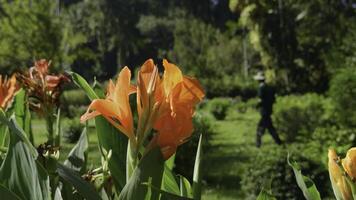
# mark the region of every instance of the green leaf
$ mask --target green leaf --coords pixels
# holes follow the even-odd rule
[[[165,161],[166,166],[171,170],[174,168],[175,162],[175,154],[173,154],[169,159]]]
[[[44,199],[46,200],[50,198],[49,178],[45,170],[41,166],[40,164],[36,163],[35,158],[37,157],[37,153],[32,152],[37,150],[30,144],[19,125],[17,124],[14,115],[9,121],[1,110],[0,115],[0,120],[4,123],[8,125],[10,130],[10,141],[9,148],[4,161],[1,167],[0,172],[0,180],[1,184],[22,199],[39,200]]]
[[[92,185],[81,178],[81,177],[78,173],[71,169],[59,163],[57,163],[57,171],[60,177],[74,186],[75,189],[79,192],[81,196],[89,200],[100,200],[101,198],[98,193]]]
[[[262,189],[256,200],[276,200],[276,198],[269,192],[264,189]]]
[[[34,147],[26,136],[26,134],[23,130],[17,123],[14,115],[9,121],[7,118],[4,112],[0,108],[0,121],[4,124],[10,129],[11,135],[16,135],[16,137],[19,137],[21,141],[22,141],[26,144],[34,158],[37,159],[38,154],[36,148]]]
[[[56,125],[55,134],[54,139],[55,137],[54,145],[56,146],[60,146],[61,140],[61,112],[60,107],[57,112],[56,121]]]
[[[181,196],[185,197],[189,197],[191,198],[193,197],[192,192],[191,184],[190,183],[185,177],[181,176],[180,177],[180,186]]]
[[[124,200],[144,200],[148,191],[148,187],[142,184],[144,183],[148,183],[150,179],[150,181],[153,186],[160,188],[161,184],[164,167],[164,161],[163,157],[159,148],[154,148],[145,155],[142,158],[131,176],[129,182],[125,186],[120,194],[119,199]],[[155,200],[159,198],[159,194],[155,191],[151,191],[151,200]]]
[[[17,195],[12,192],[2,185],[0,183],[0,195],[2,199],[15,200],[21,200]]]
[[[193,196],[195,200],[200,200],[201,198],[201,167],[202,149],[202,135],[201,133],[199,140],[196,156],[194,168],[193,181]]]
[[[192,198],[184,197],[170,193],[166,191],[160,189],[154,186],[149,182],[147,183],[142,184],[145,185],[152,191],[154,191],[160,193],[161,196],[160,200],[193,200]]]
[[[67,73],[71,75],[73,81],[76,85],[84,90],[90,99],[91,100],[97,99],[99,98],[97,94],[95,92],[90,86],[85,79],[78,74],[74,72],[69,72]]]
[[[33,135],[31,128],[31,115],[28,104],[26,93],[24,89],[20,89],[17,93],[15,97],[14,108],[16,119],[16,120],[19,125],[25,132],[31,143],[34,144],[34,140]]]
[[[114,127],[102,116],[95,117],[96,130],[98,138],[99,145],[107,151],[112,150],[112,156],[109,162],[109,168],[117,191],[121,191],[124,186],[125,186],[126,182],[126,153],[128,140],[126,136],[120,132]],[[72,80],[81,88],[85,91],[90,100],[98,99],[99,97],[86,81],[86,80],[79,75],[73,72],[68,72],[72,75]],[[98,90],[98,88],[95,89]]]
[[[175,176],[172,171],[171,171],[167,165],[165,165],[164,170],[163,178],[162,183],[162,188],[163,190],[176,195],[180,195],[180,189],[175,177]]]
[[[6,141],[8,129],[6,125],[7,124],[0,123],[0,147],[6,147],[7,143]]]
[[[319,192],[311,179],[303,175],[300,168],[296,162],[291,163],[289,159],[289,154],[287,159],[288,163],[293,169],[294,174],[296,178],[297,183],[299,187],[302,191],[304,195],[304,197],[308,200],[320,200],[321,198]]]
[[[87,134],[87,128],[84,128],[79,139],[77,143],[72,149],[68,155],[67,160],[65,160],[64,165],[73,170],[78,172],[82,172],[85,171],[86,167],[87,155],[87,151],[89,146]]]

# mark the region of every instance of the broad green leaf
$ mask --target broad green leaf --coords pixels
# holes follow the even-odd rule
[[[173,154],[169,159],[165,161],[166,166],[171,170],[174,168],[175,162],[175,154]]]
[[[181,176],[180,177],[180,191],[181,196],[186,197],[192,198],[193,197],[192,192],[191,184],[190,183],[185,177]]]
[[[79,139],[77,143],[72,149],[68,155],[67,159],[65,160],[64,165],[73,170],[78,172],[82,172],[85,171],[86,167],[87,155],[87,151],[89,146],[88,141],[87,132],[87,128],[84,128]]]
[[[276,200],[276,198],[269,192],[264,189],[262,189],[258,196],[256,200]]]
[[[0,147],[5,147],[7,146],[6,142],[7,144],[6,140],[8,129],[6,125],[7,124],[0,123]]]
[[[196,155],[195,163],[194,167],[193,182],[193,196],[195,200],[200,200],[201,198],[201,167],[202,149],[202,133],[200,136],[198,145]]]
[[[28,104],[26,93],[24,89],[20,89],[17,93],[15,97],[14,107],[15,117],[16,115],[16,120],[19,125],[25,132],[31,143],[34,144],[34,140],[31,128],[31,115]]]
[[[64,179],[66,181],[73,185],[73,186],[80,194],[80,195],[86,199],[91,200],[100,200],[101,198],[98,193],[92,185],[81,178],[81,177],[78,173],[71,169],[59,163],[57,163],[57,171],[60,177]]]
[[[6,119],[4,114],[1,110],[0,119],[1,121],[9,126],[10,140],[9,148],[4,161],[0,169],[0,180],[1,184],[22,199],[37,200],[45,199],[46,200],[50,198],[49,178],[45,170],[40,166],[42,165],[36,163],[35,159],[38,154],[31,151],[36,151],[32,145],[29,142],[23,131],[16,122],[14,115],[10,120]]]
[[[73,81],[76,85],[84,90],[90,99],[90,100],[97,99],[99,98],[97,94],[95,92],[90,86],[85,79],[78,74],[74,72],[68,72],[71,76]]]
[[[126,182],[126,156],[127,142],[128,140],[126,136],[122,134],[114,127],[104,118],[101,116],[95,117],[96,130],[98,138],[99,145],[107,151],[112,150],[112,156],[109,162],[109,168],[112,175],[115,186],[117,191],[121,191],[121,189],[125,186]],[[79,75],[73,72],[70,72],[73,81],[81,88],[85,91],[90,100],[98,99],[99,97],[86,81],[86,80]]]
[[[161,196],[160,200],[190,200],[194,200],[191,198],[185,197],[179,196],[181,195],[176,195],[160,189],[154,186],[149,182],[147,183],[142,184],[146,186],[152,191],[158,192]]]
[[[0,184],[0,193],[1,199],[8,200],[21,200],[18,196],[9,190],[4,186]]]
[[[176,195],[180,195],[180,189],[175,176],[172,171],[171,171],[167,165],[165,165],[164,170],[163,178],[162,183],[162,190],[163,190]]]
[[[163,157],[159,148],[154,148],[145,155],[142,158],[139,162],[136,169],[134,171],[128,182],[123,189],[120,194],[119,199],[124,200],[145,200],[148,190],[147,186],[142,184],[150,182],[154,186],[159,188],[161,185],[162,178],[164,167],[164,161]],[[151,200],[155,200],[159,198],[159,194],[155,191],[151,191]]]
[[[15,116],[14,116],[10,118],[12,119],[8,120],[4,112],[0,108],[0,121],[8,127],[11,133],[11,135],[16,135],[16,137],[19,137],[21,141],[22,141],[26,144],[34,158],[37,159],[38,154],[36,148],[34,147],[26,136],[26,134],[21,127],[17,124]]]
[[[319,192],[311,179],[303,175],[300,168],[296,162],[291,163],[289,159],[289,154],[287,159],[288,163],[293,169],[294,174],[296,178],[297,183],[299,187],[302,191],[304,196],[307,200],[320,200],[321,198]]]

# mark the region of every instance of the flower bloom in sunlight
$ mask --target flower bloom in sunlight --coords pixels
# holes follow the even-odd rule
[[[162,61],[165,70],[162,79],[159,75],[158,70],[152,59],[148,59],[139,70],[137,78],[137,87],[131,85],[130,81],[131,75],[130,70],[126,67],[121,71],[115,85],[110,81],[107,91],[107,95],[105,99],[97,99],[92,102],[87,111],[81,118],[82,122],[97,116],[101,115],[128,137],[135,146],[137,153],[140,146],[143,145],[145,140],[153,128],[156,132],[149,144],[152,147],[159,146],[165,159],[167,159],[174,154],[178,146],[186,141],[191,135],[193,131],[193,125],[192,121],[195,105],[201,101],[205,95],[202,88],[197,80],[183,75],[179,68],[175,65],[170,63],[166,60]],[[129,102],[129,95],[137,91],[137,101],[138,123],[136,131],[134,131],[132,114]]]
[[[120,73],[115,84],[110,80],[107,90],[107,94],[106,99],[97,99],[93,101],[89,106],[87,112],[81,117],[81,121],[83,122],[94,117],[101,115],[107,119],[111,124],[117,128],[129,138],[132,142],[136,142],[133,125],[133,119],[131,109],[129,102],[129,95],[136,92],[136,87],[130,84],[131,76],[131,72],[126,66]]]
[[[167,159],[174,154],[178,146],[185,142],[191,135],[193,131],[193,125],[192,121],[195,105],[203,99],[205,95],[201,86],[196,79],[183,75],[180,69],[175,65],[170,63],[166,60],[163,60],[163,65],[165,70],[161,82],[156,91],[156,101],[161,103],[156,120],[155,120],[153,128],[158,132],[157,137],[157,142],[160,147],[165,158]]]
[[[14,96],[16,92],[19,88],[17,85],[16,78],[14,74],[10,79],[4,78],[0,75],[0,106],[2,109],[6,109],[11,101],[12,101]]]
[[[356,147],[353,147],[347,151],[346,157],[343,159],[342,160],[342,165],[344,169],[350,177],[354,180],[356,179]]]
[[[353,199],[352,196],[351,190],[348,184],[345,176],[344,176],[342,171],[337,163],[338,157],[334,149],[329,149],[328,156],[329,159],[328,164],[329,174],[333,189],[336,197],[337,197],[344,200],[349,200]]]

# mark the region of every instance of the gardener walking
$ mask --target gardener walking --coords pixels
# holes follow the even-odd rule
[[[259,82],[258,95],[259,99],[260,98],[259,104],[258,104],[260,112],[261,118],[258,124],[257,131],[256,146],[259,147],[261,146],[261,138],[265,131],[265,129],[268,129],[269,133],[270,133],[274,140],[278,145],[282,144],[282,142],[279,137],[272,123],[272,119],[271,119],[273,104],[275,101],[275,93],[272,87],[268,86],[265,82],[265,77],[263,73],[259,72],[253,78]]]

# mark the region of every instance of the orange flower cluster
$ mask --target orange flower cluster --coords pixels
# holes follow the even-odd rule
[[[60,93],[60,85],[71,80],[63,74],[55,75],[49,75],[49,67],[51,62],[44,59],[40,59],[42,60],[35,61],[35,65],[29,69],[29,73],[18,73],[17,76],[19,80],[24,86],[27,90],[31,98],[35,99],[30,105],[32,109],[41,113],[46,112],[44,107],[46,107],[45,105],[49,105],[47,107],[50,107],[58,104]]]
[[[10,102],[12,101],[15,94],[19,89],[19,88],[16,81],[16,77],[13,75],[10,79],[4,78],[0,75],[0,107],[5,110],[9,105]]]
[[[159,76],[158,69],[151,58],[143,64],[138,73],[137,86],[131,84],[131,71],[126,67],[121,70],[115,85],[111,80],[108,86],[106,99],[98,99],[93,101],[90,105],[86,113],[81,117],[81,121],[85,121],[99,115],[103,116],[113,125],[126,135],[134,145],[141,145],[151,130],[153,129],[157,132],[151,140],[151,145],[158,145],[161,149],[163,155],[167,159],[174,154],[178,146],[186,141],[191,135],[193,131],[192,119],[195,105],[201,101],[205,95],[201,86],[196,79],[183,75],[179,68],[166,60],[163,60],[163,65],[165,70],[162,77]],[[137,92],[137,110],[139,115],[137,130],[135,131],[133,125],[133,119],[131,109],[129,102],[129,95]]]

